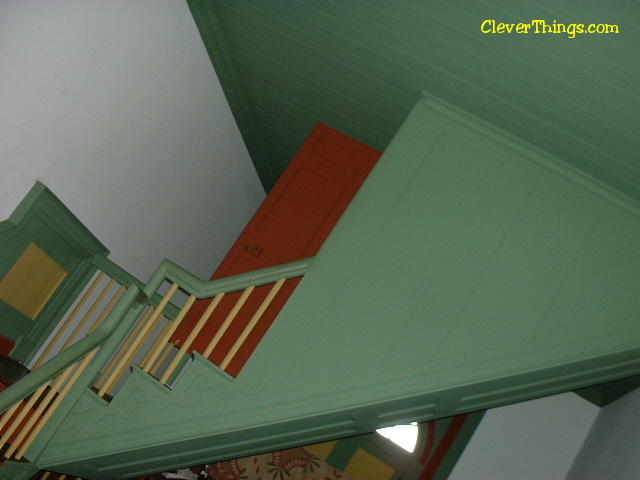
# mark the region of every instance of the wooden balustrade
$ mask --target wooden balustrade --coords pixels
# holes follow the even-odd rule
[[[4,459],[20,460],[96,353],[98,349],[93,349],[58,375],[41,385],[32,393],[14,404],[0,416],[0,448],[4,449],[3,454]],[[94,331],[102,323],[126,290],[126,286],[102,271],[98,271],[68,310],[43,346],[36,353],[29,363],[30,369],[34,370],[44,365],[47,360],[54,357]]]
[[[187,339],[179,346],[174,345],[169,339],[197,300],[195,295],[190,295],[179,310],[177,316],[171,320],[162,315],[163,308],[174,300],[174,296],[179,289],[178,283],[173,283],[162,298],[157,308],[147,309],[116,353],[105,367],[102,374],[95,384],[95,389],[100,397],[107,398],[114,394],[114,388],[128,372],[131,365],[137,365],[143,371],[155,377],[163,384],[170,385],[177,375],[179,367],[192,358],[190,348],[194,340],[205,335],[207,348],[201,353],[205,356],[209,355],[228,331],[242,309],[249,309],[244,316],[250,318],[249,322],[242,326],[240,334],[235,337],[223,360],[219,366],[223,369],[232,361],[277,295],[288,278],[281,278],[261,288],[268,288],[268,293],[257,299],[257,307],[247,302],[256,289],[253,285],[230,292],[221,292],[215,295],[204,311]],[[222,310],[217,308],[224,300],[228,300]]]
[[[93,350],[81,360],[70,366],[62,373],[48,383],[44,384],[33,394],[16,404],[1,416],[0,423],[0,430],[4,429],[0,441],[0,448],[7,446],[3,456],[8,459],[20,460],[56,409],[65,397],[79,376],[90,362],[97,350]]]
[[[139,287],[129,292],[123,283],[102,272],[98,273],[63,317],[58,328],[53,331],[48,342],[32,360],[32,366],[41,372],[32,372],[43,384],[30,382],[29,387],[21,386],[5,399],[4,412],[0,417],[0,444],[5,460],[21,461],[30,447],[92,360],[100,353],[96,359],[102,367],[95,365],[82,378],[85,383],[93,376],[97,379],[90,386],[100,397],[110,400],[134,364],[168,386],[175,382],[182,368],[193,357],[190,351],[194,339],[204,337],[207,346],[203,353],[210,354],[221,343],[241,314],[245,321],[219,366],[223,370],[238,353],[266,311],[279,309],[272,304],[287,281],[295,286],[308,267],[310,259],[257,272],[204,283],[171,263],[163,264],[141,293]],[[189,337],[178,347],[170,341],[173,333],[193,306],[197,298],[212,298]],[[126,325],[103,352],[105,334],[98,331],[101,341],[88,340],[92,333],[103,324],[110,329],[128,314]],[[169,283],[165,295],[158,294],[160,287]],[[134,307],[134,299],[148,305]],[[118,301],[126,290],[126,294],[122,307]],[[187,294],[186,300],[180,300],[180,293]],[[48,478],[46,471],[40,478]]]
[[[79,339],[97,328],[114,306],[125,290],[126,286],[118,283],[114,278],[109,278],[104,272],[99,271],[89,286],[83,292],[76,303],[66,314],[45,344],[30,362],[30,366],[32,370],[38,367],[48,359],[63,351]],[[79,313],[83,315],[78,318]]]

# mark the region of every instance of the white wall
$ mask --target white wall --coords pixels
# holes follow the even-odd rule
[[[181,0],[1,0],[0,5],[0,220],[6,219],[37,179],[46,184],[112,252],[110,257],[144,282],[162,259],[169,258],[202,277],[208,277],[265,195],[242,141],[186,3]]]
[[[603,408],[597,418],[565,480],[623,480],[640,479],[640,389],[637,389]]]
[[[562,394],[498,408],[487,411],[448,480],[563,480],[598,414],[599,408],[573,393]],[[610,478],[606,476],[597,478]]]

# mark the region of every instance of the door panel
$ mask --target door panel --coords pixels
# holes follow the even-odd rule
[[[323,124],[318,123],[288,167],[254,215],[211,277],[215,279],[284,263],[315,255],[335,225],[379,157],[381,153]],[[236,376],[300,280],[285,282],[285,284],[225,371]],[[256,288],[234,322],[208,358],[219,365],[268,292],[271,286]],[[238,294],[232,294],[222,301],[191,347],[202,353],[226,316]],[[198,301],[171,338],[180,347],[210,301]]]

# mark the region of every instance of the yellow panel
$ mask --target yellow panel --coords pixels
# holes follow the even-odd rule
[[[352,480],[389,480],[393,475],[396,470],[368,452],[358,447],[356,451],[344,470],[344,474]]]
[[[32,242],[0,282],[0,299],[31,319],[35,318],[65,277],[67,273],[62,267]]]
[[[335,446],[338,441],[331,441],[310,445],[303,448],[316,457],[326,461]]]

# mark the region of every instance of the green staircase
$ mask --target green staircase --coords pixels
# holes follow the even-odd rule
[[[0,469],[0,478],[28,478],[40,469],[70,472],[82,478],[127,478],[135,475],[131,473],[115,476],[79,466],[53,467],[42,455],[53,436],[64,429],[64,421],[85,395],[105,410],[118,403],[120,385],[130,373],[144,377],[157,388],[171,396],[173,383],[181,367],[194,360],[182,350],[167,344],[169,335],[191,307],[196,298],[220,298],[227,293],[243,291],[250,287],[272,284],[279,287],[288,279],[302,276],[311,261],[303,260],[253,273],[240,275],[210,282],[203,282],[170,262],[164,261],[144,288],[130,277],[118,283],[113,277],[88,309],[89,314],[98,314],[84,337],[74,338],[80,329],[72,321],[99,284],[104,271],[91,283],[50,340],[49,345],[66,336],[65,327],[74,330],[54,356],[40,365],[38,361],[31,373],[7,388],[0,395],[0,409],[4,414],[1,420],[4,433],[3,440],[7,445],[4,456],[9,460]],[[173,301],[179,289],[189,295],[178,308]],[[108,268],[112,273],[123,273],[103,258],[95,264]],[[171,285],[161,297],[157,292],[167,281]],[[114,294],[108,299],[115,280],[119,286]],[[42,355],[50,354],[49,348],[45,348]],[[153,330],[157,331],[156,336],[148,337]],[[80,323],[92,320],[85,316]],[[155,338],[154,342],[143,343],[150,338]]]
[[[0,468],[0,479],[23,479],[45,469],[87,479],[117,479],[372,432],[378,427],[411,421],[425,422],[581,388],[584,395],[609,401],[637,380],[607,383],[640,375],[640,205],[485,123],[429,96],[421,99],[315,258],[210,282],[203,282],[167,260],[144,285],[108,262],[105,252],[83,248],[74,234],[68,241],[82,260],[70,265],[71,254],[57,254],[58,244],[25,229],[21,245],[3,250],[13,252],[0,272],[4,278],[32,241],[67,271],[53,296],[32,320],[0,303],[9,326],[0,333],[16,340],[17,359],[29,365],[94,279],[102,271],[117,299],[100,301],[93,326],[0,395],[3,413],[39,389],[52,393],[48,418],[26,446],[20,445]],[[270,283],[276,296],[280,284],[300,275],[304,277],[237,377],[233,377],[198,353],[172,347],[166,340],[196,298],[213,298]],[[15,241],[18,222],[0,229],[0,242]],[[593,386],[605,383],[606,395],[594,395]],[[414,478],[433,478],[417,471]],[[38,185],[39,195],[50,195]]]
[[[301,276],[308,267],[310,259],[213,282],[203,282],[169,261],[163,262],[146,286],[106,258],[107,251],[43,184],[37,183],[9,219],[0,225],[0,243],[2,247],[0,295],[1,332],[16,345],[2,363],[3,383],[0,398],[0,441],[4,462],[0,470],[0,478],[29,478],[45,466],[40,459],[52,437],[84,393],[108,407],[131,373],[147,376],[161,389],[170,392],[172,384],[185,365],[193,361],[187,340],[179,350],[169,342],[169,337],[196,299],[212,297],[219,301],[226,293],[243,292],[238,303],[246,301],[254,287],[273,284],[271,292],[260,306],[266,308],[279,289],[288,279]],[[202,317],[210,316],[214,308],[209,308]],[[55,471],[68,471],[64,469],[46,468]]]

